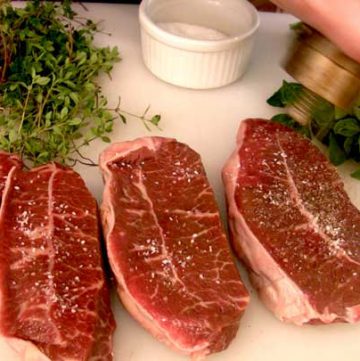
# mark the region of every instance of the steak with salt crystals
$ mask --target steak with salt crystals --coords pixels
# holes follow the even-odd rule
[[[248,302],[248,296],[232,258],[221,223],[213,192],[206,177],[199,155],[187,146],[172,139],[156,137],[149,137],[112,145],[101,155],[100,163],[105,179],[105,188],[102,207],[102,219],[105,231],[108,257],[117,281],[119,294],[124,305],[137,320],[157,338],[176,350],[197,358],[225,349],[236,334],[241,316]]]
[[[0,330],[2,337],[0,344],[6,345],[12,352],[6,361],[42,360],[63,361],[112,361],[112,349],[111,340],[114,327],[114,322],[110,307],[109,296],[102,266],[96,203],[78,174],[71,170],[54,164],[50,164],[26,172],[15,166],[11,168],[4,187],[0,215]]]
[[[344,322],[354,323],[360,321],[360,212],[351,202],[344,189],[343,184],[336,170],[310,141],[287,127],[263,120],[245,120],[241,124],[237,139],[237,148],[225,166],[223,174],[229,208],[229,221],[233,239],[233,244],[238,254],[250,268],[251,278],[265,304],[281,320],[298,324]]]

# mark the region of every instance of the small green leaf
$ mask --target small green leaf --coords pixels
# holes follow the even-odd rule
[[[82,122],[83,121],[79,118],[74,118],[68,121],[68,125],[75,126],[77,126],[81,124]]]
[[[127,119],[126,118],[123,114],[119,114],[121,120],[125,125],[127,123]]]
[[[110,132],[112,131],[113,127],[113,120],[111,119],[108,121],[107,121],[104,127],[105,131],[109,133]]]
[[[92,53],[89,60],[90,64],[93,64],[97,62],[98,58],[97,54],[96,53]]]
[[[92,127],[90,130],[93,135],[98,137],[100,136],[98,128]]]
[[[332,163],[336,166],[340,165],[345,162],[346,158],[345,152],[344,152],[338,144],[335,135],[332,133],[330,133],[329,140],[329,158]]]
[[[293,104],[299,97],[302,93],[303,89],[302,85],[298,83],[288,82],[284,81],[281,90],[282,102],[287,106]]]
[[[360,168],[355,171],[351,173],[351,177],[356,178],[354,179],[360,180]]]
[[[360,131],[360,125],[356,119],[354,118],[347,118],[339,120],[336,124],[335,123],[334,130],[335,134],[341,135],[347,137],[351,137],[359,133]]]
[[[300,37],[313,34],[313,30],[306,24],[304,22],[300,21],[301,22],[298,22],[290,24],[290,29],[294,31],[297,35],[299,37]]]
[[[91,82],[87,82],[83,85],[86,91],[87,90],[89,92],[93,92],[96,88],[96,86]]]
[[[36,103],[41,103],[43,101],[43,97],[42,93],[38,93],[35,98],[35,100],[38,102]]]
[[[53,112],[51,111],[50,111],[46,113],[45,116],[46,121],[50,122],[52,117]]]
[[[74,91],[77,87],[76,84],[72,81],[68,80],[65,80],[64,82],[70,89],[74,89]]]
[[[303,28],[304,24],[304,23],[300,21],[298,22],[297,22],[290,24],[290,29],[295,31],[300,30]]]
[[[101,137],[102,141],[103,141],[107,143],[110,143],[111,141],[111,139],[110,138],[106,136],[103,136]]]
[[[34,83],[43,86],[47,85],[50,81],[50,78],[48,77],[35,77]]]
[[[268,104],[277,107],[284,107],[292,104],[296,102],[296,101],[302,93],[303,89],[302,85],[298,83],[283,81],[283,83],[280,89],[271,96],[267,101]]]
[[[157,114],[158,115],[153,116],[150,121],[153,125],[158,126],[158,125],[161,120],[161,115]]]
[[[68,108],[70,107],[70,98],[69,96],[65,96],[64,99],[64,106]]]
[[[65,74],[64,79],[67,80],[71,78],[74,76],[74,72],[73,71],[69,71]]]
[[[63,119],[68,115],[68,109],[69,108],[66,107],[62,108],[62,109],[60,113],[60,118]]]
[[[9,132],[9,140],[11,143],[15,142],[18,138],[18,133],[15,129],[11,129]]]
[[[61,127],[57,126],[59,125],[54,125],[53,128],[53,132],[58,135],[62,135],[62,131]]]
[[[282,100],[282,96],[280,88],[279,90],[274,93],[271,97],[267,99],[267,103],[272,106],[277,107],[284,107],[285,105]]]
[[[48,161],[49,157],[49,152],[45,151],[41,152],[38,156],[39,160],[42,160],[40,161],[44,162]]]
[[[69,96],[73,101],[76,105],[77,104],[79,103],[79,97],[77,93],[73,92],[72,91],[69,95]]]
[[[11,84],[9,88],[11,90],[9,91],[13,91],[16,90],[19,86],[19,84],[18,83],[15,83]]]

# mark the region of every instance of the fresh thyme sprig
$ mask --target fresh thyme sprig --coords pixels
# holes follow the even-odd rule
[[[9,1],[0,1],[0,149],[19,154],[25,159],[35,164],[39,164],[54,160],[69,164],[81,154],[79,149],[97,139],[110,142],[109,134],[113,128],[114,120],[119,119],[125,124],[127,115],[135,116],[145,123],[147,129],[151,125],[158,126],[160,116],[147,117],[146,113],[138,116],[126,112],[120,108],[120,103],[113,109],[109,108],[105,97],[96,81],[98,75],[104,73],[109,75],[114,66],[120,59],[117,47],[97,47],[93,44],[94,36],[98,31],[98,25],[91,20],[80,17],[72,9],[70,0],[60,4],[35,0],[30,2],[23,8],[14,8]]]

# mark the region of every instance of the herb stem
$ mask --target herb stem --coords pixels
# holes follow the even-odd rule
[[[23,109],[19,126],[18,131],[19,135],[22,129],[25,118],[26,112],[28,105],[30,97],[32,90],[33,83],[31,83],[31,84],[28,88],[27,95],[25,99],[24,106],[23,104]]]
[[[47,93],[44,99],[41,103],[40,108],[36,116],[36,118],[35,120],[38,126],[40,127],[43,114],[44,109],[45,107],[48,103],[49,98],[53,90],[53,85],[54,87],[53,83],[47,92]]]
[[[0,79],[0,83],[4,82],[7,70],[8,62],[10,62],[8,51],[8,46],[6,38],[4,35],[4,34],[0,27],[1,42],[3,47],[3,64],[2,71]]]

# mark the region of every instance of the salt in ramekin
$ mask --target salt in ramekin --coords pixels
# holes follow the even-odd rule
[[[159,78],[169,83],[188,88],[199,89],[206,89],[220,87],[236,81],[243,75],[249,62],[253,46],[255,33],[259,26],[259,18],[256,8],[246,0],[143,0],[139,9],[139,17],[141,28],[142,53],[144,62],[151,72]],[[211,28],[227,35],[226,39],[218,40],[200,40],[177,35],[163,29],[158,23],[173,22],[191,24]]]

